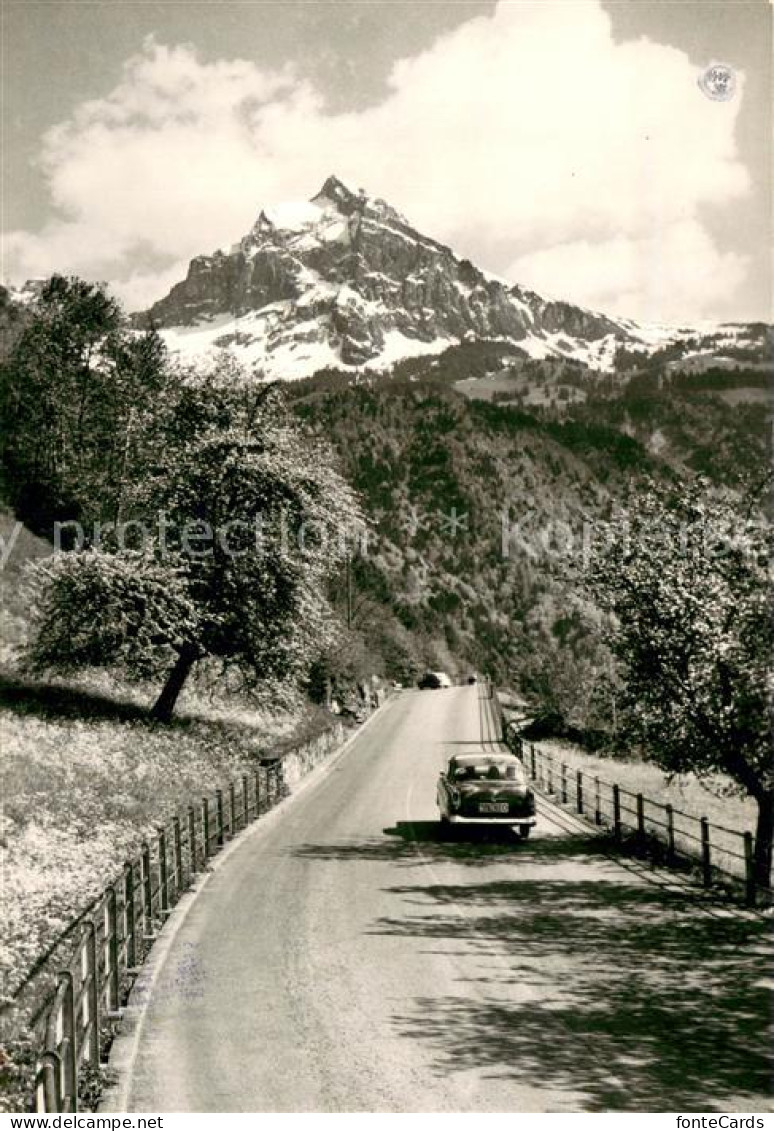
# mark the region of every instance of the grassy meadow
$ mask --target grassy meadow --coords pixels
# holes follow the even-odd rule
[[[256,758],[299,728],[298,714],[264,715],[255,711],[224,710],[189,695],[177,721],[164,727],[150,720],[141,704],[65,684],[35,686],[7,677],[0,679],[0,730],[3,744],[2,789],[5,800],[0,837],[3,877],[3,924],[0,947],[4,999],[11,995],[37,958],[113,877],[159,824],[177,810],[255,765]]]
[[[0,864],[3,880],[3,921],[0,930],[1,1001],[8,1001],[36,960],[118,872],[142,842],[172,813],[244,771],[269,749],[320,724],[299,701],[283,710],[257,710],[238,697],[226,697],[199,679],[183,692],[173,724],[160,726],[147,713],[159,688],[130,684],[106,672],[85,674],[76,680],[36,681],[22,674],[21,652],[28,630],[28,601],[24,578],[25,564],[50,554],[51,546],[22,526],[17,533],[1,573],[0,636],[0,787],[4,801],[0,818]],[[0,515],[0,537],[9,548],[16,521],[6,509]]]

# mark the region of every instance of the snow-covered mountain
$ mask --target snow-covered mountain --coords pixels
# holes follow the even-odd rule
[[[324,367],[385,369],[406,357],[438,353],[462,341],[499,340],[515,344],[532,357],[569,357],[598,370],[611,371],[618,346],[650,353],[671,344],[696,342],[707,330],[644,325],[596,313],[565,302],[552,300],[480,270],[439,242],[416,231],[404,217],[383,200],[352,191],[333,175],[311,201],[263,209],[250,232],[234,246],[192,259],[186,277],[143,315],[135,316],[136,324],[158,326],[170,347],[185,358],[200,358],[225,346],[269,376],[289,379],[306,376]],[[752,345],[746,326],[718,327],[711,336],[712,348]]]

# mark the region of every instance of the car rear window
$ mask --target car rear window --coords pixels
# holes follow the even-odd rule
[[[485,762],[478,764],[466,764],[455,766],[452,771],[452,776],[455,781],[483,781],[487,780],[518,781],[523,781],[523,771],[519,765],[512,763],[502,763]]]

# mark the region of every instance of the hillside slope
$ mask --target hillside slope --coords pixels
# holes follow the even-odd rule
[[[375,527],[365,555],[354,563],[357,586],[366,601],[367,617],[360,626],[397,676],[409,679],[421,666],[450,663],[461,672],[469,666],[489,671],[499,680],[526,688],[566,680],[577,688],[579,671],[603,663],[592,642],[595,611],[583,600],[575,583],[600,522],[616,508],[636,505],[637,494],[650,482],[675,485],[684,476],[702,473],[712,484],[744,490],[767,466],[769,455],[768,409],[755,404],[734,408],[715,397],[675,392],[645,398],[635,388],[629,395],[593,398],[583,404],[527,411],[462,397],[439,375],[435,381],[376,378],[333,391],[314,392],[315,382],[295,387],[297,410],[335,442],[349,478],[362,493]]]

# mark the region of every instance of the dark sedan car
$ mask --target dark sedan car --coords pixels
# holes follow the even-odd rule
[[[418,687],[421,689],[431,689],[448,688],[452,687],[452,682],[451,678],[446,672],[440,671],[426,671],[418,681]]]
[[[441,687],[441,683],[438,675],[434,672],[426,672],[420,678],[417,683],[418,687],[423,690],[430,689],[437,689]]]
[[[493,825],[510,826],[516,829],[522,838],[526,838],[535,823],[535,796],[529,785],[523,763],[511,753],[456,754],[450,761],[447,770],[441,773],[438,784],[437,799],[442,823],[449,825]]]

